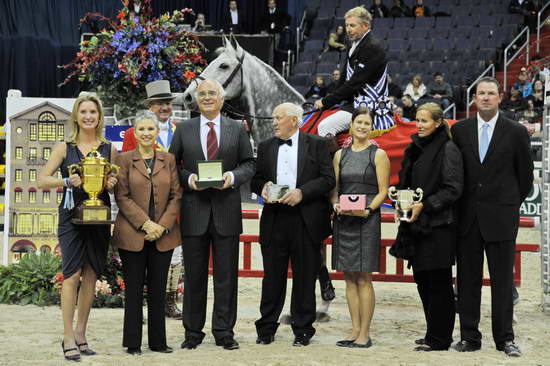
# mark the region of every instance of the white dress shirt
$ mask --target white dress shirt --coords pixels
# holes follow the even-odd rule
[[[296,188],[298,163],[298,153],[299,131],[297,131],[288,139],[292,140],[292,146],[285,144],[281,144],[278,149],[277,168],[277,184],[282,185],[288,185],[291,190]]]
[[[209,122],[214,122],[214,129],[216,133],[217,142],[219,149],[220,141],[220,128],[221,118],[219,113],[214,119],[210,120],[205,117],[206,116],[200,115],[200,135],[202,151],[203,151],[205,159],[208,159],[207,150],[207,136],[210,130],[210,128],[208,125]]]
[[[236,10],[230,10],[230,12],[233,26],[238,24],[238,11]]]
[[[488,140],[489,144],[490,144],[492,136],[493,133],[495,128],[496,122],[499,116],[499,115],[498,111],[495,116],[488,121],[487,122],[483,120],[479,114],[478,112],[477,114],[478,140],[478,146],[480,146],[481,142],[481,137],[483,125],[484,123],[488,123],[489,127],[487,131],[488,135]]]
[[[170,118],[163,122],[159,121],[159,137],[161,140],[164,147],[168,148],[168,130],[171,126],[170,122]]]

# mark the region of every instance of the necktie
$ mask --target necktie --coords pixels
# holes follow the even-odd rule
[[[218,152],[218,144],[217,139],[216,132],[214,128],[215,124],[212,122],[208,122],[207,125],[208,125],[210,129],[207,136],[207,159],[209,160],[213,160],[215,159]]]
[[[287,144],[288,146],[292,146],[292,140],[290,139],[286,140],[282,139],[279,138],[278,141],[279,145]]]
[[[484,159],[488,149],[489,144],[488,129],[490,127],[489,123],[483,123],[482,127],[482,131],[479,146],[479,150],[480,160],[482,163]]]

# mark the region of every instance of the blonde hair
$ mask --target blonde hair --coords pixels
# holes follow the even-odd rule
[[[70,143],[76,144],[78,139],[78,135],[80,131],[78,123],[78,112],[80,105],[84,102],[89,101],[93,102],[96,106],[98,110],[99,116],[98,124],[96,127],[96,139],[103,142],[107,143],[108,142],[104,137],[103,133],[104,123],[104,116],[103,111],[102,104],[98,97],[94,95],[90,94],[85,94],[78,97],[75,102],[70,116],[71,124],[71,131],[66,141]]]
[[[372,21],[372,16],[370,12],[362,6],[358,6],[347,11],[344,17],[346,19],[350,17],[356,17],[359,21],[360,23],[365,24],[371,25]]]
[[[420,105],[417,109],[417,112],[422,111],[426,111],[430,113],[431,118],[435,121],[440,121],[445,128],[447,135],[452,138],[450,127],[447,121],[443,118],[444,114],[442,109],[440,105],[436,103],[431,102]]]

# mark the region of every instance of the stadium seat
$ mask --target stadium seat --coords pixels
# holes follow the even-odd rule
[[[395,39],[406,39],[407,37],[408,30],[403,28],[394,28],[388,32],[388,38]]]
[[[330,74],[337,68],[337,64],[335,63],[319,63],[317,66],[316,73],[319,74]]]
[[[373,28],[372,32],[376,39],[377,38],[379,40],[384,40],[388,38],[388,29],[386,28]]]
[[[435,20],[435,28],[437,29],[443,27],[451,27],[452,25],[452,17],[436,17]]]
[[[396,28],[410,29],[413,28],[414,20],[414,18],[407,17],[403,17],[401,18],[395,18],[393,27]]]
[[[325,52],[321,54],[320,58],[320,62],[323,63],[331,63],[338,64],[343,53],[331,51],[333,52]]]
[[[432,28],[434,27],[435,19],[434,17],[418,17],[420,18],[415,18],[414,24],[414,28]]]
[[[393,28],[394,20],[394,18],[376,18],[374,19],[373,20],[373,29],[380,28]]]
[[[314,72],[315,63],[308,61],[304,62],[300,62],[294,65],[293,71],[294,75],[312,75]]]
[[[429,30],[424,28],[417,28],[409,30],[408,35],[408,39],[426,39],[428,35]]]

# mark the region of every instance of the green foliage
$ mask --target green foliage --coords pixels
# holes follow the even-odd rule
[[[50,253],[43,253],[39,255],[34,253],[29,253],[21,258],[18,262],[5,267],[0,267],[0,303],[17,304],[23,305],[32,304],[41,306],[55,304],[59,303],[59,296],[52,280],[56,274],[61,268],[61,262],[60,258]]]

